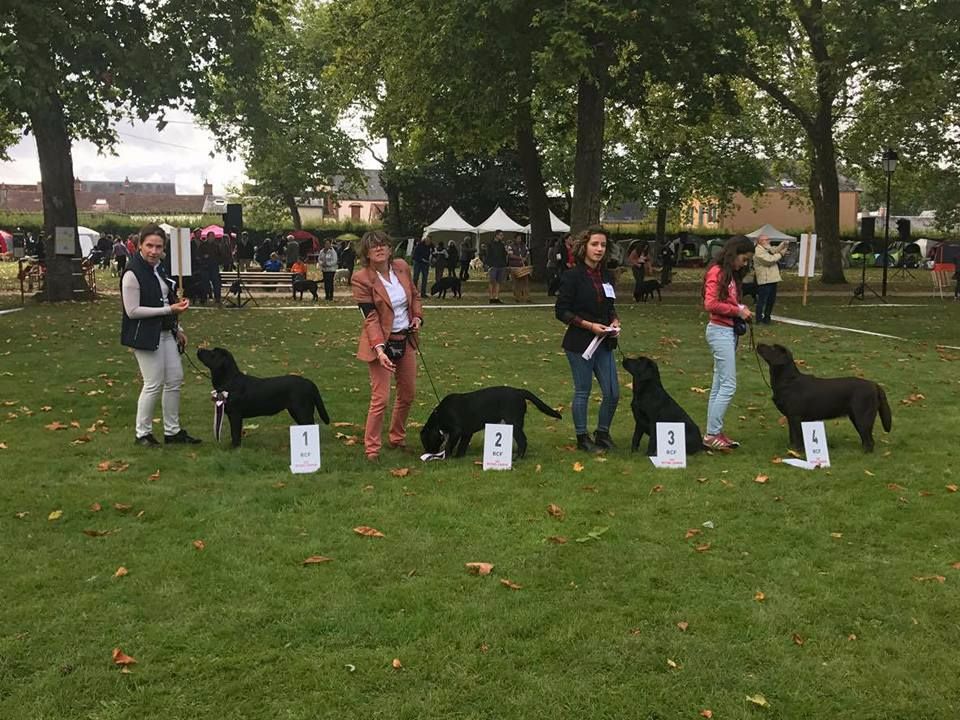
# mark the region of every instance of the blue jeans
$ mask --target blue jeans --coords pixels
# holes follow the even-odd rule
[[[778,282],[772,282],[758,285],[756,298],[757,302],[756,307],[756,318],[758,322],[770,322],[772,309],[776,301]]]
[[[428,262],[414,261],[413,280],[415,286],[418,286],[421,297],[427,297],[427,286],[430,266]]]
[[[593,376],[597,378],[602,393],[602,397],[597,424],[597,431],[608,432],[618,405],[619,397],[619,388],[616,364],[613,351],[601,344],[590,360],[584,360],[581,353],[565,351],[572,371],[574,386],[574,392],[572,404],[572,414],[577,435],[587,434],[587,411]]]
[[[713,435],[722,432],[724,415],[734,395],[736,388],[736,338],[732,327],[724,326],[708,323],[706,329],[706,340],[712,351],[714,362],[714,373],[709,398],[707,414],[707,434]]]

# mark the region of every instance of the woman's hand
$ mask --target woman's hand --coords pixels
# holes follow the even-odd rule
[[[418,332],[422,324],[422,319],[418,317],[413,317],[411,327],[414,332]]]
[[[187,337],[185,333],[181,330],[177,330],[175,334],[176,342],[180,351],[180,352],[184,352],[187,345]]]
[[[746,321],[750,321],[753,315],[749,308],[742,306],[739,311],[738,316]]]
[[[392,373],[395,372],[396,368],[395,364],[390,359],[383,348],[377,348],[377,358],[380,366]]]
[[[619,330],[621,327],[621,323],[619,319],[620,318],[614,318],[610,324],[610,327]]]
[[[177,315],[181,314],[187,311],[190,305],[190,301],[186,298],[171,305],[170,306],[172,314]]]

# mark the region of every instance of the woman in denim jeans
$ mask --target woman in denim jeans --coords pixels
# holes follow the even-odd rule
[[[620,325],[615,306],[614,280],[606,268],[608,246],[606,233],[598,226],[580,233],[571,250],[576,264],[562,275],[555,310],[556,317],[568,326],[562,344],[571,367],[574,385],[572,411],[577,439],[577,447],[588,452],[600,452],[614,448],[609,431],[620,398],[616,364],[614,356]],[[587,411],[593,376],[597,377],[602,395],[596,431],[592,439],[587,431]],[[605,338],[589,359],[584,359],[583,354],[595,337]]]
[[[714,263],[709,266],[705,275],[703,292],[705,309],[710,315],[706,330],[706,339],[712,351],[714,360],[714,371],[707,412],[707,432],[702,441],[707,449],[724,450],[739,447],[739,443],[729,438],[723,431],[724,416],[736,390],[736,336],[734,330],[734,318],[750,321],[752,312],[740,302],[742,280],[754,251],[753,243],[745,236],[733,236],[726,242],[721,253]]]

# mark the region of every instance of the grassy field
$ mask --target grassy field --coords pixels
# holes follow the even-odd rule
[[[244,370],[261,375],[300,371],[318,383],[333,421],[356,426],[322,428],[323,469],[315,475],[290,475],[286,416],[254,420],[239,452],[213,442],[208,381],[188,367],[182,414],[186,427],[206,441],[196,448],[135,449],[130,442],[139,383],[135,361],[118,343],[117,301],[57,307],[35,306],[0,318],[0,465],[4,570],[0,596],[0,718],[88,720],[274,718],[697,718],[708,709],[714,718],[947,718],[960,712],[956,673],[960,492],[955,460],[958,376],[960,336],[960,307],[939,301],[920,307],[845,307],[845,299],[817,299],[805,309],[788,297],[776,308],[782,315],[901,336],[898,340],[780,324],[757,330],[758,339],[784,342],[818,375],[863,374],[884,384],[893,407],[894,428],[867,457],[848,421],[828,423],[833,468],[810,473],[772,462],[785,454],[786,434],[747,346],[739,352],[739,387],[726,430],[745,444],[732,455],[695,455],[686,470],[659,471],[628,449],[632,427],[626,386],[612,432],[619,449],[598,460],[573,452],[569,369],[558,345],[562,331],[549,308],[428,309],[423,349],[440,394],[496,384],[527,386],[565,414],[559,422],[531,410],[525,424],[532,446],[512,472],[482,473],[478,437],[467,459],[422,465],[415,455],[385,450],[382,467],[365,464],[358,438],[369,398],[366,371],[353,357],[359,321],[355,310],[190,311],[185,321],[193,346],[201,342],[232,348]],[[624,351],[656,357],[668,389],[702,424],[712,365],[703,338],[703,316],[689,297],[658,305],[623,305]],[[422,423],[436,401],[422,371],[412,420]],[[125,675],[110,657],[117,646],[138,661]],[[494,563],[490,576],[469,576],[464,562]],[[352,528],[377,527],[385,538],[361,538]],[[315,554],[333,561],[303,566]]]

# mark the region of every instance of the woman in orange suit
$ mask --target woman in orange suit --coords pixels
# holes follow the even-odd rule
[[[390,238],[383,231],[369,231],[362,237],[359,250],[361,268],[351,279],[353,296],[365,318],[359,340],[357,357],[368,364],[371,386],[371,395],[364,440],[366,459],[378,463],[384,417],[390,393],[391,377],[396,377],[396,393],[388,437],[388,445],[393,448],[405,448],[406,422],[415,393],[416,377],[416,351],[412,343],[423,321],[421,298],[413,282],[410,268],[404,260],[391,258]]]

